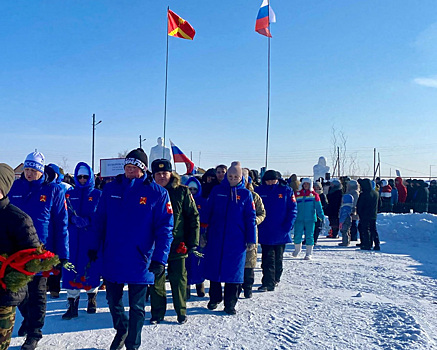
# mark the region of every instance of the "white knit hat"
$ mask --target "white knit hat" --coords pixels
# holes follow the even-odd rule
[[[28,154],[25,161],[24,162],[24,168],[31,168],[36,170],[42,173],[44,173],[45,158],[43,154],[39,152],[35,152]]]
[[[89,176],[90,174],[88,169],[86,169],[88,168],[82,165],[78,170],[77,175],[85,175]]]

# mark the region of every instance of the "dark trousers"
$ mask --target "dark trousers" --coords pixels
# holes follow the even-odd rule
[[[274,288],[276,283],[279,283],[282,275],[283,269],[283,255],[285,248],[285,244],[279,245],[269,245],[261,244],[262,250],[262,263],[261,265],[263,274],[262,281],[262,285],[270,288]]]
[[[372,248],[372,244],[376,247],[380,247],[380,242],[378,233],[376,227],[376,219],[364,220],[360,219],[358,227],[360,232],[360,235],[361,245],[363,248],[368,249]]]
[[[239,288],[240,284],[232,283],[225,283],[224,288],[224,298],[223,293],[222,287],[220,282],[210,281],[210,286],[209,291],[210,299],[211,303],[220,303],[224,300],[224,304],[225,308],[231,308],[229,309],[235,308],[238,298],[239,292]]]
[[[47,280],[47,284],[49,292],[57,292],[59,293],[61,289],[62,267],[61,269],[60,267],[60,273],[57,275],[50,275]]]
[[[315,224],[314,235],[314,244],[316,244],[322,228],[323,222],[319,220],[317,220]]]
[[[37,274],[32,281],[28,285],[28,295],[18,307],[23,317],[22,325],[23,325],[29,337],[38,338],[38,339],[42,338],[42,329],[44,325],[46,310],[47,278]]]
[[[168,261],[167,271],[170,283],[172,294],[174,308],[177,315],[186,315],[186,303],[187,281],[187,272],[185,266],[185,259],[177,259]],[[151,309],[152,318],[163,318],[166,312],[166,307],[167,303],[165,283],[165,273],[159,279],[155,279],[155,285],[150,287]]]
[[[351,225],[350,231],[351,237],[351,241],[357,241],[358,239],[358,235],[357,220],[352,220]]]
[[[244,271],[244,281],[242,285],[243,290],[252,290],[252,289],[254,282],[254,268],[245,268]]]
[[[146,284],[128,284],[129,312],[129,317],[126,316],[124,309],[124,305],[122,300],[123,296],[123,290],[124,284],[113,283],[106,280],[106,296],[113,321],[114,329],[123,334],[128,333],[125,343],[127,348],[138,349],[141,344],[141,333],[145,317],[145,297],[147,286]]]
[[[336,238],[338,237],[339,229],[339,217],[337,216],[330,216],[329,218],[330,226],[332,230],[332,234],[334,238]]]

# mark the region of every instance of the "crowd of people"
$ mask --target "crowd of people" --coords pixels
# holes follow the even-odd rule
[[[168,159],[155,159],[149,166],[147,154],[140,147],[128,153],[125,160],[124,173],[105,183],[95,176],[92,168],[84,162],[77,163],[73,176],[68,176],[55,164],[46,165],[43,153],[32,152],[25,158],[23,175],[15,181],[12,167],[0,163],[0,254],[10,255],[21,250],[41,245],[58,255],[61,263],[54,268],[55,272],[48,278],[39,272],[25,288],[16,293],[0,288],[0,350],[9,348],[17,305],[24,319],[17,334],[26,338],[21,350],[34,350],[42,337],[46,308],[47,289],[52,297],[58,298],[62,286],[67,295],[68,307],[61,319],[68,320],[78,317],[80,290],[85,290],[88,298],[87,313],[94,314],[97,309],[96,295],[103,281],[106,287],[106,297],[116,333],[109,349],[139,349],[141,342],[141,331],[144,323],[146,302],[150,297],[151,313],[150,324],[158,324],[164,320],[167,307],[166,280],[169,281],[178,324],[187,323],[187,302],[191,297],[191,286],[195,285],[197,296],[205,296],[205,280],[209,280],[209,310],[216,310],[223,301],[225,314],[235,315],[237,303],[242,292],[245,298],[252,298],[258,247],[260,243],[262,276],[259,292],[272,292],[279,285],[283,271],[283,257],[286,244],[294,243],[293,257],[297,259],[305,247],[303,260],[311,260],[323,226],[329,221],[329,238],[343,237],[340,246],[349,246],[353,240],[363,250],[381,250],[376,224],[378,212],[408,213],[412,211],[437,213],[437,185],[431,180],[430,188],[421,180],[380,180],[339,178],[331,180],[299,178],[294,174],[287,180],[276,170],[267,170],[262,174],[244,167],[238,162],[209,169],[202,175],[177,175]],[[123,298],[124,286],[128,286],[129,314],[124,313]]]

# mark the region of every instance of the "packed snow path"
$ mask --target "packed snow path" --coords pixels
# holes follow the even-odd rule
[[[406,215],[379,215],[378,228],[382,241],[381,252],[362,251],[355,247],[337,247],[339,240],[320,239],[319,244],[314,250],[314,259],[310,261],[303,260],[303,252],[297,259],[290,256],[294,246],[288,244],[284,258],[284,273],[279,287],[273,292],[260,293],[255,289],[260,285],[261,269],[257,269],[253,299],[239,298],[236,317],[224,314],[222,303],[216,311],[207,310],[208,297],[198,298],[193,285],[192,296],[188,303],[188,322],[182,326],[177,323],[169,292],[168,310],[164,323],[149,326],[150,304],[146,308],[146,321],[143,328],[141,349],[381,349],[437,349],[437,300],[436,296],[437,260],[436,244],[437,236],[437,216],[426,214],[410,214]],[[115,333],[105,298],[105,292],[98,292],[98,313],[90,316],[86,312],[86,295],[82,292],[78,319],[62,321],[61,316],[66,310],[66,294],[61,292],[61,299],[55,300],[48,299],[48,309],[43,338],[37,347],[44,350],[75,349],[108,349]],[[17,321],[10,349],[18,349],[25,339],[16,336],[22,317],[17,310]],[[125,305],[127,305],[127,293],[125,293]]]

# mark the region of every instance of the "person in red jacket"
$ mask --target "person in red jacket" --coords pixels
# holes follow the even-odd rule
[[[408,211],[405,204],[406,203],[407,195],[407,189],[405,185],[403,183],[403,179],[400,177],[396,177],[395,180],[395,186],[398,191],[398,202],[395,208],[393,208],[393,211],[399,213],[404,213],[408,212]]]

